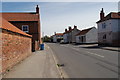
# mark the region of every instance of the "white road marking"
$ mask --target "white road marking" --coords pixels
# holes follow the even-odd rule
[[[68,45],[59,45],[61,46],[68,47]]]
[[[104,58],[104,56],[94,53],[90,52],[87,52],[87,53],[98,56]]]
[[[93,55],[103,58],[106,57],[95,53],[94,53],[86,51],[88,53],[92,55]],[[69,47],[69,45],[61,45],[59,46]],[[74,47],[72,49],[79,51],[79,49]]]
[[[92,55],[94,55],[98,56],[102,58],[106,57],[95,53],[94,53],[86,51],[88,53]],[[78,51],[80,50],[77,48],[71,48]]]

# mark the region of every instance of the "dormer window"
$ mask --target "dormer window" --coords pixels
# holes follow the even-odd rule
[[[27,32],[28,34],[29,30],[29,26],[27,25],[22,25],[22,31]]]

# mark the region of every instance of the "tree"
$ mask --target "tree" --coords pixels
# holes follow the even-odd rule
[[[45,35],[42,39],[43,42],[51,42],[51,38],[50,37],[46,35],[46,37]]]

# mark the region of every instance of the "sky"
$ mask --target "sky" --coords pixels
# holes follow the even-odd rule
[[[97,29],[97,25],[96,23],[99,19],[99,14],[101,9],[104,8],[105,15],[109,14],[111,12],[117,12],[118,10],[118,3],[116,2],[2,2],[2,12],[35,12],[36,6],[37,5],[39,5],[40,9],[41,28],[42,37],[43,36],[47,35],[50,36],[54,34],[54,32],[61,33],[63,33],[66,28],[68,29],[68,26],[71,26],[73,28],[74,25],[78,26],[78,29],[82,30],[88,28],[95,26]]]

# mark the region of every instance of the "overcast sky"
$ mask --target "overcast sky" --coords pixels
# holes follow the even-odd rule
[[[6,2],[2,3],[2,12],[35,12],[35,9],[36,5],[39,5],[40,7],[41,25],[41,30],[42,34],[44,31],[44,35],[51,35],[55,32],[64,32],[64,29],[67,28],[69,27],[67,26],[71,26],[73,27],[74,25],[78,26],[78,27],[80,30],[95,26],[96,27],[97,27],[96,22],[97,21],[99,20],[99,13],[101,9],[101,8],[105,8],[104,9],[106,15],[111,12],[117,12],[118,10],[118,3],[116,2],[31,2]]]

